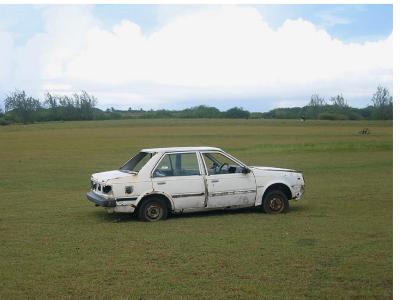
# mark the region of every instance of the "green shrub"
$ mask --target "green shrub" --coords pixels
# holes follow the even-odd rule
[[[0,126],[6,126],[11,124],[12,123],[11,121],[4,118],[0,118]]]
[[[347,115],[336,113],[323,112],[318,115],[318,119],[323,120],[347,120],[349,119]]]
[[[354,112],[351,112],[348,114],[348,118],[351,120],[362,120],[364,119],[362,115],[358,113]]]

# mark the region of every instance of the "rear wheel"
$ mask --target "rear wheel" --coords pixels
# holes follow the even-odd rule
[[[273,190],[269,192],[263,197],[262,207],[261,205],[262,210],[266,213],[273,213],[271,214],[283,213],[287,212],[289,208],[289,202],[287,197],[285,193],[279,190]]]
[[[138,216],[140,220],[144,221],[153,222],[168,218],[167,217],[168,211],[167,206],[164,201],[156,197],[152,197],[147,199],[143,200],[144,201],[141,206],[140,204]]]

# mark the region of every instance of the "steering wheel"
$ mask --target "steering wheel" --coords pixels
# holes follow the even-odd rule
[[[222,169],[224,166],[228,166],[228,164],[226,163],[224,163],[219,167],[218,172],[219,173],[221,173]]]

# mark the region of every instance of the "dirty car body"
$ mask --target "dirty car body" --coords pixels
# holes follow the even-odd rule
[[[109,212],[131,213],[138,212],[140,218],[146,221],[156,221],[166,217],[170,213],[180,213],[221,209],[229,209],[260,206],[265,212],[273,213],[286,212],[289,206],[288,200],[294,199],[299,200],[304,192],[304,180],[302,172],[293,170],[269,167],[248,166],[219,148],[211,147],[180,147],[176,148],[160,148],[144,149],[123,165],[120,169],[106,172],[96,173],[91,176],[91,191],[87,193],[87,198],[97,206],[103,207]]]

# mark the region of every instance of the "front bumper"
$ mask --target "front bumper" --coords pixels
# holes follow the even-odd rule
[[[97,194],[92,191],[91,191],[86,194],[87,199],[92,202],[95,203],[96,206],[109,207],[116,207],[116,200],[110,199],[105,198]]]
[[[300,200],[304,194],[305,192],[305,186],[303,183],[302,185],[292,186],[292,193],[293,197],[292,199],[296,200]]]

